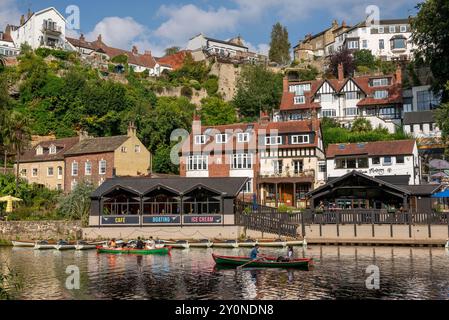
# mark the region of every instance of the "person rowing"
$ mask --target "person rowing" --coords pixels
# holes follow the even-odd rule
[[[142,250],[143,248],[144,250],[145,245],[143,241],[142,241],[140,236],[139,236],[136,243],[136,249]]]
[[[251,251],[250,254],[250,259],[253,260],[264,260],[263,255],[259,255],[259,246],[257,243]]]

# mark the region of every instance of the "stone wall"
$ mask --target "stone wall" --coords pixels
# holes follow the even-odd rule
[[[80,221],[4,221],[0,221],[0,239],[9,240],[35,240],[52,239],[56,240],[61,239],[80,239],[83,235]]]
[[[172,87],[170,88],[163,88],[159,91],[155,92],[157,97],[175,97],[177,98],[182,96],[182,87]],[[192,89],[192,96],[190,100],[190,102],[196,105],[200,105],[201,104],[201,100],[207,97],[207,91],[204,89],[197,90],[193,88]]]

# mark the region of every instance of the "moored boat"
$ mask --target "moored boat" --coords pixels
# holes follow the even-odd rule
[[[190,246],[189,242],[186,240],[179,240],[175,242],[165,242],[165,244],[172,247],[173,248],[184,249],[188,249]]]
[[[97,245],[95,244],[89,243],[84,241],[80,241],[75,245],[75,249],[78,250],[92,250],[97,248]]]
[[[258,241],[259,246],[262,247],[286,247],[288,242],[278,239],[274,241]]]
[[[76,249],[76,245],[70,244],[57,244],[59,245],[54,245],[54,249],[61,251],[64,250],[74,250]]]
[[[169,254],[171,249],[171,247],[166,247],[158,249],[143,249],[121,248],[115,248],[101,247],[97,247],[97,251],[98,253],[119,254],[131,254],[144,255],[157,254],[162,255]]]
[[[247,239],[247,240],[240,242],[239,243],[239,247],[254,247],[258,242],[257,240]]]
[[[308,244],[304,241],[306,240],[293,240],[291,241],[287,241],[286,244],[288,246],[303,246]]]
[[[13,246],[16,247],[34,247],[35,245],[35,241],[12,241]]]
[[[228,256],[223,256],[212,254],[213,259],[217,265],[228,266],[235,266],[233,267],[244,266],[250,268],[255,268],[253,267],[262,268],[309,268],[313,263],[313,258],[308,258],[295,259],[288,261],[282,261],[278,262],[276,258],[265,257],[264,260],[252,260],[248,257]]]
[[[224,242],[215,242],[213,243],[213,247],[230,248],[238,248],[239,246],[239,242],[238,244],[237,240],[227,240]]]
[[[48,250],[55,249],[55,244],[51,244],[47,241],[39,241],[34,245],[34,249],[37,250]]]
[[[202,239],[197,242],[190,242],[189,244],[191,248],[210,248],[213,244],[214,243],[208,240],[210,239]]]

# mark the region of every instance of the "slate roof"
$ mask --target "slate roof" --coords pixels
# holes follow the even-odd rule
[[[91,138],[87,138],[81,141],[66,152],[64,156],[72,156],[86,154],[92,154],[99,153],[112,152],[119,148],[123,143],[130,138],[126,135],[121,136],[103,137]]]
[[[99,198],[115,188],[121,187],[126,189],[139,195],[143,195],[157,186],[165,187],[178,193],[179,194],[183,194],[199,186],[224,194],[225,197],[234,197],[238,195],[249,178],[243,177],[237,177],[215,178],[210,177],[206,178],[195,178],[179,177],[167,178],[131,177],[121,177],[117,178],[108,179],[98,188],[92,193],[91,198]]]
[[[329,159],[334,158],[337,156],[362,155],[374,156],[391,155],[409,155],[413,154],[413,150],[415,145],[415,140],[396,140],[394,141],[383,141],[363,143],[332,144],[328,145],[326,156]]]
[[[431,123],[435,123],[434,112],[430,110],[426,111],[408,112],[404,113],[404,125],[414,124]]]
[[[65,153],[77,143],[79,142],[79,137],[71,137],[73,138],[68,138],[53,140],[44,141],[38,144],[34,147],[26,152],[21,156],[20,163],[38,162],[53,161],[60,161],[64,160]],[[49,147],[54,144],[57,148],[57,154],[49,154]],[[43,151],[44,151],[42,155],[37,155],[36,150],[39,146],[43,147]]]

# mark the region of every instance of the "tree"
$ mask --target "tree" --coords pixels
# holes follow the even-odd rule
[[[435,116],[438,126],[442,132],[442,135],[446,142],[449,137],[449,102],[445,102],[440,105],[440,107],[435,110]],[[446,91],[449,91],[449,80],[446,84]]]
[[[89,217],[91,201],[90,197],[92,193],[95,189],[94,185],[86,181],[81,181],[83,182],[78,183],[74,190],[70,194],[66,195],[62,195],[58,200],[58,212],[66,218],[74,220],[81,220],[83,225],[87,226],[89,221]]]
[[[300,80],[303,81],[309,81],[316,80],[317,77],[319,73],[318,69],[315,66],[311,65],[307,65],[307,67],[302,69],[298,70],[298,75]]]
[[[432,73],[435,80],[433,86],[434,91],[438,93],[444,90],[445,85],[449,79],[449,47],[449,1],[445,0],[428,0],[418,4],[416,7],[419,11],[416,17],[411,19],[412,39],[417,48],[415,52],[416,56],[423,58],[425,62],[429,64]],[[449,92],[445,91],[442,98],[444,103],[449,101]]]
[[[239,113],[245,117],[258,117],[261,111],[270,112],[274,109],[279,108],[283,90],[282,85],[282,74],[272,72],[263,66],[245,66],[242,71],[237,83],[237,91],[233,101],[234,106],[238,109]]]
[[[174,47],[170,47],[166,49],[165,50],[165,56],[167,56],[175,54],[179,52],[181,48],[177,46],[172,46]]]
[[[362,49],[362,50],[355,51],[353,55],[356,68],[362,67],[360,66],[366,67],[372,70],[376,68],[376,60],[374,56],[372,55],[371,51],[366,49]]]
[[[270,61],[272,61],[282,65],[287,65],[291,60],[290,50],[291,46],[289,39],[288,33],[287,29],[278,22],[273,26],[271,34],[271,40],[270,44],[269,57]]]
[[[203,125],[211,126],[229,124],[237,122],[236,110],[232,105],[226,102],[219,98],[215,97],[210,97],[202,100],[201,114],[201,118]]]
[[[18,187],[19,182],[20,166],[20,157],[24,150],[28,147],[31,137],[29,122],[29,120],[27,116],[18,112],[13,112],[10,117],[9,122],[9,137],[8,137],[11,147],[14,151],[16,155],[16,186]]]
[[[373,129],[370,121],[365,118],[362,118],[360,117],[353,121],[351,128],[351,132],[368,132],[373,130],[371,129]]]
[[[329,70],[328,71],[334,75],[336,77],[338,77],[338,66],[341,62],[343,64],[344,74],[345,78],[346,77],[353,75],[355,68],[354,58],[353,57],[349,50],[345,49],[343,49],[333,54],[330,58]]]

